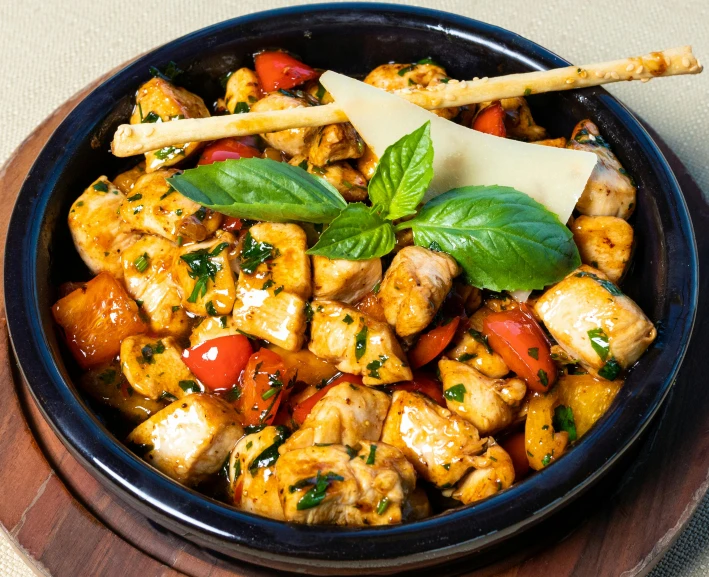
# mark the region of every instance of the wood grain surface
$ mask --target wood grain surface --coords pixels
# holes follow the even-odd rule
[[[425,574],[525,577],[621,575],[628,577],[647,573],[677,537],[706,492],[709,481],[709,389],[704,382],[708,370],[709,306],[701,300],[693,338],[684,366],[661,415],[657,417],[642,443],[596,487],[568,508],[505,546],[504,559],[489,557],[495,563],[473,573],[465,559],[444,570],[427,570]],[[38,412],[14,361],[5,324],[4,308],[0,308],[0,397],[3,401],[0,422],[0,524],[39,574],[57,577],[103,576],[140,577],[182,575],[220,577],[228,575],[259,577],[281,575],[271,570],[254,567],[198,547],[166,531],[130,509],[103,488],[65,449]],[[2,246],[15,197],[32,162],[56,126],[92,86],[63,105],[28,138],[0,172],[0,242]],[[683,188],[697,234],[701,270],[709,270],[709,208],[699,189],[675,155],[661,144]],[[709,282],[705,274],[701,279],[700,295],[709,295]]]

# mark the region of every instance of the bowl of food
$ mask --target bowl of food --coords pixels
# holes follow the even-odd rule
[[[696,70],[698,65],[688,50],[578,68],[514,33],[454,15],[402,6],[345,4],[301,7],[240,17],[194,33],[141,56],[90,93],[56,130],[27,177],[12,216],[5,255],[5,290],[8,325],[19,364],[40,409],[69,450],[108,488],[153,521],[201,545],[256,564],[315,573],[377,572],[420,567],[488,551],[584,494],[637,440],[661,405],[677,373],[691,333],[697,297],[697,267],[693,233],[684,200],[668,164],[639,122],[596,83]]]

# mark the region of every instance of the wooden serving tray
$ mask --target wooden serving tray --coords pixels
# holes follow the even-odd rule
[[[281,573],[239,562],[198,547],[150,522],[109,493],[69,454],[41,416],[17,368],[8,338],[3,303],[0,307],[0,387],[0,524],[37,574],[58,577],[102,576],[107,577],[182,575],[220,577],[228,575],[264,577]],[[509,544],[507,559],[471,574],[464,560],[444,573],[460,575],[523,577],[621,575],[629,577],[647,573],[676,539],[705,494],[709,483],[709,388],[705,382],[709,369],[709,302],[700,300],[694,334],[683,368],[662,411],[637,449],[596,487],[577,502]],[[60,107],[22,143],[0,173],[0,245],[4,246],[6,230],[16,196],[33,161],[55,128],[98,81]],[[709,270],[709,207],[701,192],[677,157],[655,136],[681,183],[697,235],[701,270]],[[700,296],[709,295],[709,280],[701,278]]]

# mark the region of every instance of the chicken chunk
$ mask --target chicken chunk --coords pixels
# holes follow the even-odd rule
[[[236,239],[231,233],[225,232],[211,240],[183,247],[176,254],[172,270],[173,277],[177,283],[182,300],[182,305],[187,311],[200,316],[223,316],[232,312],[236,296],[234,274],[229,258],[231,248],[236,245]]]
[[[510,457],[506,451],[498,445],[491,445],[484,454],[475,458],[474,469],[464,478],[453,492],[451,496],[465,504],[469,504],[484,499],[510,487],[513,483],[515,478],[514,466]]]
[[[306,128],[297,128],[261,135],[270,146],[284,152],[290,156],[301,155],[307,155],[309,138],[316,132],[316,128],[304,127]],[[285,95],[278,92],[273,92],[268,95],[251,106],[251,112],[260,112],[289,109],[308,106],[308,102],[304,99]]]
[[[655,327],[635,302],[625,295],[599,270],[583,265],[544,293],[537,301],[534,308],[549,332],[571,357],[579,359],[583,365],[597,372],[602,377],[613,380],[621,370],[629,367],[639,358],[655,339],[657,333]]]
[[[575,219],[571,229],[583,263],[591,266],[603,272],[612,282],[617,283],[622,277],[630,260],[633,243],[633,228],[623,219],[612,216],[582,216]]]
[[[181,359],[182,349],[171,336],[159,340],[142,335],[125,338],[121,344],[120,357],[121,367],[124,375],[134,390],[145,397],[153,400],[172,399],[179,399],[189,394],[202,392],[202,387],[198,384],[197,380]]]
[[[128,442],[138,446],[145,460],[170,477],[185,485],[194,486],[219,470],[223,465],[231,450],[244,433],[238,414],[227,402],[208,394],[193,394],[176,401],[152,416],[132,431],[128,438]]]
[[[128,170],[116,176],[113,180],[114,185],[125,195],[129,195],[133,188],[135,183],[141,176],[145,174],[145,162],[141,162],[129,170]]]
[[[279,456],[278,450],[287,435],[287,430],[283,427],[269,426],[258,432],[247,435],[241,439],[231,453],[229,463],[229,490],[233,503],[242,510],[279,520],[284,520],[283,510],[279,496],[277,479],[275,473],[275,463]]]
[[[361,441],[378,441],[381,435],[382,426],[391,402],[387,394],[368,387],[359,386],[349,383],[342,383],[329,390],[324,397],[317,402],[301,426],[280,449],[281,454],[294,449],[323,444],[333,444],[355,446]]]
[[[312,303],[313,317],[311,328],[311,338],[308,348],[316,355],[336,365],[338,369],[345,373],[363,376],[363,384],[368,385],[377,385],[412,380],[412,374],[403,351],[391,329],[387,324],[376,320],[354,309],[333,301],[315,301]]]
[[[287,350],[296,351],[302,347],[306,325],[305,304],[312,291],[309,255],[306,254],[307,238],[304,230],[295,224],[259,223],[252,227],[244,242],[242,250],[242,269],[238,282],[234,314],[235,323],[239,329],[249,334],[266,340]]]
[[[402,522],[402,509],[406,508],[407,497],[415,488],[415,473],[412,466],[398,449],[382,443],[368,443],[363,446],[356,456],[343,446],[309,447],[288,452],[280,457],[276,464],[276,473],[286,521],[312,524],[363,525],[382,525]]]
[[[475,425],[481,434],[491,434],[504,428],[513,422],[515,414],[514,408],[520,404],[526,393],[526,384],[519,378],[506,379],[490,379],[475,369],[463,363],[442,358],[438,364],[441,376],[447,406],[452,411]]]
[[[141,310],[148,318],[153,333],[177,336],[184,336],[189,332],[191,324],[190,319],[182,306],[180,294],[171,274],[177,249],[174,244],[161,237],[146,234],[123,252],[122,259],[124,282],[128,293],[141,304]]]
[[[117,213],[125,197],[106,177],[102,176],[89,186],[73,204],[68,217],[68,225],[77,251],[84,262],[94,275],[106,270],[119,280],[123,278],[123,269],[121,263],[121,254],[139,239],[141,235],[125,230]]]
[[[584,120],[577,124],[567,145],[568,148],[587,151],[595,153],[599,159],[581,197],[575,207],[581,214],[589,216],[614,216],[627,219],[631,216],[636,203],[636,188],[632,180],[606,142],[600,135],[598,128],[589,120]]]
[[[444,253],[432,251],[418,246],[404,247],[397,253],[383,279],[378,296],[384,310],[388,323],[395,328],[397,335],[404,337],[414,335],[429,325],[452,286],[453,278],[460,273],[460,269],[454,259]]]
[[[406,457],[413,465],[420,476],[439,487],[452,486],[474,465],[476,455],[482,453],[486,440],[481,438],[475,426],[422,395],[406,391],[395,391],[390,408],[385,421],[381,441],[401,450]]]
[[[249,112],[252,106],[260,99],[261,95],[260,81],[256,73],[248,68],[240,68],[232,73],[229,77],[226,85],[225,106],[231,114]]]
[[[338,190],[346,201],[351,202],[356,202],[365,200],[368,196],[367,187],[367,181],[364,176],[357,170],[351,167],[349,163],[345,162],[337,162],[320,167],[315,165],[307,160],[305,156],[299,155],[292,158],[289,163],[295,166],[299,166],[310,173],[321,177],[328,182]]]
[[[144,175],[137,180],[130,195],[120,204],[120,216],[129,228],[134,231],[158,235],[179,244],[181,238],[200,242],[216,231],[221,223],[221,215],[203,207],[174,190],[165,180],[177,172],[173,169],[166,169]]]
[[[309,161],[318,168],[343,160],[360,158],[364,152],[364,143],[362,139],[350,123],[342,123],[320,127],[309,137],[307,154]]]
[[[379,159],[371,148],[366,146],[362,156],[357,161],[357,170],[364,176],[367,181],[371,180],[376,170],[379,160]]]
[[[382,267],[380,258],[357,261],[331,259],[317,255],[312,257],[313,281],[313,297],[317,299],[338,301],[348,304],[352,304],[357,302],[374,288],[382,279]]]
[[[471,327],[455,336],[451,348],[446,352],[446,356],[468,365],[476,369],[488,377],[495,379],[503,377],[509,373],[509,369],[500,355],[493,351],[482,335],[481,331]]]
[[[240,334],[231,314],[215,317],[205,317],[199,324],[195,326],[190,335],[190,346],[195,347],[209,340],[225,336],[230,336]]]
[[[176,119],[187,118],[201,118],[210,116],[209,111],[200,97],[159,77],[155,77],[139,87],[136,97],[136,105],[130,120],[131,124],[166,122]],[[165,147],[161,149],[145,153],[146,163],[146,171],[150,173],[164,167],[175,165],[189,157],[202,147],[200,142]]]
[[[536,124],[532,116],[531,111],[524,97],[516,97],[512,98],[506,98],[499,101],[506,114],[505,119],[505,127],[507,132],[507,136],[516,139],[530,142],[542,140],[548,137],[546,131],[543,127]]]

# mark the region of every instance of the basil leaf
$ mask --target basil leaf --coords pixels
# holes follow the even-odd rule
[[[169,183],[183,195],[204,206],[230,216],[272,222],[289,222],[302,221],[314,223],[329,223],[348,205],[338,191],[326,181],[310,174],[298,167],[268,159],[250,158],[219,162],[190,169],[168,179]]]
[[[433,160],[434,154],[430,131],[430,120],[418,129],[402,138],[386,149],[368,186],[369,196],[376,211],[386,219],[393,220],[415,213],[418,205],[422,199],[433,177]]]
[[[558,220],[557,216],[529,196],[509,187],[495,186],[477,186],[454,189],[428,202],[414,219],[400,224],[396,230],[412,227],[415,245],[427,247],[434,241],[447,253],[455,258],[464,270],[469,285],[494,290],[527,290],[540,289],[561,279],[580,265],[580,257],[571,232]]]
[[[324,256],[333,259],[360,260],[370,259],[384,256],[393,250],[396,240],[393,226],[372,211],[362,203],[350,203],[322,234],[316,244],[308,250],[307,254]]]

